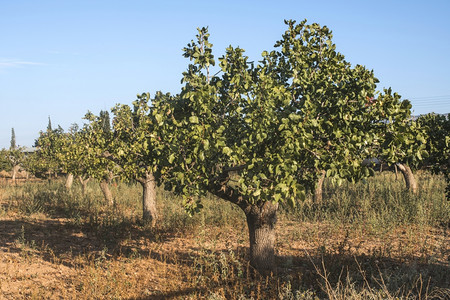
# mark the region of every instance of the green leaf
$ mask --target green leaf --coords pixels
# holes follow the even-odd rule
[[[208,150],[209,148],[209,141],[207,140],[203,140],[203,145],[205,150]]]
[[[199,123],[198,117],[196,116],[193,116],[189,117],[189,119],[190,123],[197,124]]]
[[[277,193],[278,194],[274,194],[273,197],[275,202],[279,202],[281,198],[281,194]]]
[[[231,155],[232,151],[229,147],[225,146],[227,147],[225,147],[222,149],[222,153],[228,155],[228,156]]]
[[[159,125],[160,124],[162,123],[162,118],[163,118],[161,114],[155,114],[155,118]]]

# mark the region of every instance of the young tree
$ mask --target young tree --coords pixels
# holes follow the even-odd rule
[[[297,24],[293,21],[287,21],[288,29],[274,46],[278,49],[270,52],[264,51],[258,64],[249,61],[242,49],[229,47],[220,61],[220,73],[212,73],[215,62],[207,28],[198,29],[197,41],[192,41],[184,50],[184,56],[192,61],[183,77],[184,86],[179,96],[159,103],[155,101],[154,106],[171,105],[170,109],[166,109],[157,116],[164,118],[159,129],[171,133],[171,141],[166,141],[174,149],[167,159],[171,165],[165,186],[185,196],[185,207],[192,213],[202,208],[197,196],[209,192],[240,207],[246,216],[249,231],[251,264],[263,274],[275,269],[274,255],[276,214],[280,202],[286,202],[292,205],[305,198],[305,188],[313,188],[323,169],[328,176],[340,181],[344,178],[354,181],[369,175],[369,170],[360,165],[363,159],[374,154],[372,149],[377,140],[380,126],[377,121],[382,112],[387,120],[394,112],[386,111],[380,103],[392,102],[391,107],[408,109],[408,101],[402,102],[388,94],[378,93],[377,105],[369,105],[370,100],[377,94],[375,90],[377,81],[372,72],[359,65],[352,67],[335,48],[330,30],[317,24],[306,25],[306,21]]]
[[[35,145],[38,149],[38,156],[40,160],[39,164],[35,165],[36,171],[46,169],[47,177],[51,178],[52,174],[60,172],[63,168],[64,162],[65,164],[64,154],[66,143],[66,134],[61,126],[53,130],[49,126],[46,131],[40,131],[39,138],[35,141]]]
[[[23,147],[17,147],[16,140],[16,138],[14,128],[12,128],[11,133],[10,149],[7,153],[7,158],[9,161],[11,166],[12,172],[12,181],[15,182],[17,174],[19,171],[22,163],[24,159]]]
[[[8,158],[8,150],[7,150],[3,148],[0,151],[0,171],[4,170],[5,171],[10,171],[12,166]]]
[[[386,89],[381,97],[368,99],[368,105],[374,109],[371,112],[374,120],[371,129],[377,137],[371,145],[371,156],[363,160],[363,165],[367,166],[370,175],[374,174],[373,167],[379,167],[382,171],[383,165],[392,166],[399,169],[403,176],[406,184],[406,189],[414,193],[418,193],[418,186],[412,170],[416,168],[427,152],[425,148],[426,144],[425,138],[426,134],[420,124],[414,121],[411,116],[411,104],[407,101],[401,101],[400,95],[393,93],[391,89]],[[316,187],[316,194],[320,196],[321,182],[324,178],[323,176]]]
[[[73,124],[64,136],[63,145],[60,149],[59,155],[63,171],[67,173],[66,187],[68,187],[73,180],[74,177],[77,177],[81,185],[83,195],[86,195],[87,184],[91,178],[89,170],[91,162],[88,158],[85,143],[83,136],[84,133],[80,130],[77,124]]]
[[[114,137],[108,147],[108,151],[105,155],[119,165],[122,171],[121,175],[128,179],[132,179],[138,181],[142,185],[143,191],[142,201],[143,205],[143,220],[155,226],[158,218],[156,203],[156,186],[158,183],[166,160],[167,154],[166,148],[164,144],[166,139],[159,130],[159,124],[162,118],[158,114],[154,114],[153,109],[150,105],[151,102],[161,102],[165,99],[169,99],[170,95],[158,92],[153,100],[150,99],[150,94],[146,93],[137,96],[137,100],[132,103],[132,107],[125,105],[118,105],[112,110],[114,114],[113,125]]]
[[[49,169],[53,169],[51,166],[50,168],[47,158],[43,156],[39,149],[36,151],[27,155],[26,158],[23,163],[23,166],[26,171],[34,175],[35,177],[40,178],[47,178],[49,174]]]
[[[9,160],[12,167],[12,181],[15,182],[17,174],[19,171],[25,157],[24,153],[23,152],[23,147],[19,147],[12,150],[10,149],[8,152],[7,157]]]
[[[109,114],[104,113],[100,116],[96,116],[90,112],[85,115],[85,119],[89,121],[78,134],[77,144],[81,146],[82,148],[81,152],[77,153],[84,162],[84,168],[83,172],[89,177],[94,178],[100,181],[100,186],[106,202],[113,206],[114,200],[109,187],[112,180],[120,173],[120,169],[116,163],[107,158],[104,154],[109,149],[109,145],[113,143],[113,136],[109,126],[105,125],[109,123]]]
[[[43,168],[47,169],[49,174],[59,171],[67,173],[67,176],[65,185],[67,189],[71,188],[74,177],[78,178],[82,186],[82,192],[85,194],[87,184],[90,178],[90,167],[92,163],[87,154],[86,147],[86,141],[82,136],[86,134],[80,130],[77,124],[73,124],[67,133],[59,126],[54,130],[48,130],[44,132],[40,132],[40,136],[36,141],[36,145],[39,149],[37,156],[39,157],[38,164],[34,166],[38,171]]]
[[[384,120],[378,122],[379,128],[378,153],[377,157],[381,159],[381,161],[391,165],[395,164],[401,172],[405,180],[407,190],[417,194],[418,186],[412,170],[418,166],[423,157],[427,155],[426,146],[426,134],[424,130],[417,122],[412,119],[410,110],[411,106],[406,100],[401,106],[395,104],[400,102],[400,97],[397,93],[392,94],[391,90],[387,90],[385,95],[391,99],[382,99],[380,105],[382,108],[379,115],[379,120]],[[384,112],[389,112],[388,117]]]

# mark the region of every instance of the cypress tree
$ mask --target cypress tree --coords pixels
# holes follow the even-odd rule
[[[15,150],[16,148],[16,140],[14,128],[12,128],[11,133],[11,139],[10,150]]]
[[[99,115],[102,125],[101,123],[104,133],[108,133],[107,134],[111,132],[111,123],[109,113],[108,111],[104,111],[102,110]]]
[[[52,131],[52,126],[50,116],[48,118],[48,122],[47,131]]]

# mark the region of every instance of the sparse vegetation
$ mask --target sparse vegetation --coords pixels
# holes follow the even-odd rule
[[[160,188],[157,195],[161,219],[155,228],[141,222],[142,204],[138,200],[142,191],[139,185],[120,183],[112,185],[116,205],[112,207],[105,202],[98,184],[89,183],[86,195],[82,194],[80,185],[75,185],[69,192],[64,186],[64,181],[38,181],[15,185],[2,185],[0,189],[0,252],[0,288],[2,296],[7,299],[27,298],[32,299],[111,299],[338,299],[446,299],[450,296],[449,259],[449,233],[450,205],[445,199],[445,178],[425,172],[418,172],[420,191],[416,196],[405,192],[403,183],[390,173],[383,173],[362,183],[337,186],[326,180],[324,187],[324,202],[317,206],[310,196],[293,211],[290,207],[281,208],[277,229],[277,271],[269,276],[258,275],[249,264],[245,217],[241,211],[228,202],[215,199],[209,195],[202,199],[204,210],[190,218],[181,206],[183,200]]]

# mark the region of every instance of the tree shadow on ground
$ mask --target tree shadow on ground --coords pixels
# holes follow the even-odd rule
[[[66,219],[28,219],[25,218],[16,220],[0,220],[0,250],[5,252],[20,253],[24,246],[46,251],[39,251],[43,259],[51,262],[55,258],[61,258],[64,265],[70,267],[74,267],[69,259],[81,255],[88,255],[94,258],[98,256],[108,259],[112,259],[120,255],[127,255],[136,254],[135,245],[123,246],[120,244],[125,240],[140,240],[145,239],[152,242],[163,242],[170,239],[170,233],[162,231],[155,230],[127,222],[117,223],[109,226],[88,224],[84,225],[76,225]],[[137,254],[144,255],[144,250],[139,249]]]

